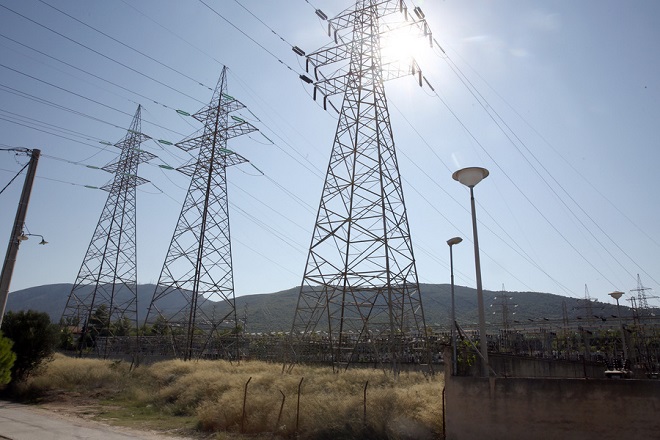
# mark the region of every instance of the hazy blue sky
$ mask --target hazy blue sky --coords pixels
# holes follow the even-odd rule
[[[660,4],[656,1],[436,1],[407,2],[423,9],[434,36],[446,53],[419,40],[419,64],[437,94],[406,77],[386,84],[420,282],[449,283],[447,239],[457,235],[465,239],[454,251],[458,285],[475,286],[468,190],[450,178],[453,171],[466,166],[484,166],[492,174],[475,188],[484,287],[492,290],[541,291],[583,298],[586,284],[592,297],[611,302],[607,292],[637,288],[637,273],[646,287],[658,290],[660,240],[658,186],[660,99]],[[303,60],[290,50],[293,44],[309,52],[329,43],[324,24],[314,13],[316,7],[332,17],[352,3],[345,0],[212,0],[198,1],[0,0],[0,148],[41,148],[42,154],[26,224],[31,233],[46,236],[47,247],[32,239],[21,245],[11,290],[50,283],[74,281],[108,193],[84,187],[104,185],[112,176],[84,165],[103,166],[118,156],[118,149],[99,143],[120,141],[139,103],[144,106],[142,131],[153,138],[176,142],[200,127],[195,120],[177,114],[176,109],[193,113],[209,101],[223,63],[229,66],[228,91],[250,108],[240,113],[263,132],[234,140],[228,146],[248,158],[265,176],[248,164],[228,169],[236,295],[270,292],[300,285],[337,119],[311,99],[311,87],[297,78],[304,70]],[[153,182],[138,188],[138,282],[157,282],[188,182],[186,177],[157,165],[180,166],[189,156],[176,148],[150,141],[142,145],[159,158],[141,166],[139,175]],[[0,195],[0,241],[6,247],[22,183],[22,176]],[[5,186],[28,159],[0,150],[0,188]]]

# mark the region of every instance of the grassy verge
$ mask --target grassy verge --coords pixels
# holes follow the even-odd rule
[[[187,435],[196,434],[220,438],[238,438],[237,434],[242,433],[251,438],[296,437],[306,439],[344,439],[361,438],[384,439],[411,439],[438,438],[442,430],[442,409],[441,394],[444,383],[442,375],[426,377],[420,373],[402,373],[396,378],[380,370],[358,369],[336,374],[329,368],[298,366],[289,374],[282,374],[280,365],[254,361],[232,364],[222,361],[203,361],[187,362],[172,360],[132,369],[125,363],[102,360],[69,358],[58,354],[55,359],[16,390],[19,397],[36,401],[56,401],[78,408],[85,407],[104,420],[119,425],[179,433]],[[366,418],[364,392],[366,386]],[[298,386],[301,390],[298,406]]]

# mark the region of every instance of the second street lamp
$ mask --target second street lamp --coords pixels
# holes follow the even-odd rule
[[[628,357],[627,352],[627,347],[625,339],[625,332],[623,322],[620,311],[619,304],[619,300],[623,295],[624,293],[620,291],[615,291],[608,294],[616,300],[617,308],[617,313],[621,329],[621,334],[623,354],[624,359],[623,360],[623,366],[625,369],[625,364]]]
[[[473,229],[473,235],[477,292],[479,323],[480,345],[480,351],[482,359],[482,375],[488,377],[489,373],[488,351],[483,294],[480,263],[478,239],[474,193],[473,189],[477,184],[488,176],[489,172],[487,169],[478,167],[469,167],[458,170],[452,174],[453,179],[469,187],[471,199],[471,209]]]
[[[450,330],[452,349],[452,375],[457,375],[457,359],[456,332],[455,300],[454,287],[453,255],[452,246],[462,242],[462,237],[454,237],[446,241],[450,250],[450,269],[451,291],[451,325]]]

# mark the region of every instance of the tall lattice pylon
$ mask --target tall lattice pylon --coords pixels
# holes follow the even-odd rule
[[[306,55],[308,73],[312,68],[316,81],[304,76],[306,82],[314,83],[314,98],[321,94],[325,103],[331,95],[344,94],[331,155],[292,327],[291,338],[296,362],[317,359],[319,355],[332,361],[334,368],[343,368],[354,362],[385,362],[396,371],[400,362],[424,357],[425,353],[414,349],[413,339],[424,340],[425,325],[415,261],[383,81],[406,75],[422,75],[413,59],[404,66],[381,57],[381,40],[394,30],[404,30],[431,37],[425,21],[412,18],[401,1],[359,0],[354,7],[329,20],[329,32],[335,39],[330,45]],[[332,76],[322,77],[324,66],[331,66]]]
[[[110,351],[113,336],[128,336],[130,332],[136,333],[138,328],[137,289],[136,212],[136,187],[148,181],[137,176],[139,164],[152,159],[155,155],[140,149],[140,144],[151,138],[141,132],[141,106],[138,106],[129,129],[123,139],[113,145],[122,150],[118,159],[103,167],[104,171],[114,173],[114,179],[102,187],[109,194],[63,313],[62,325],[78,327],[82,331],[77,345],[81,353],[88,348],[95,347],[98,353],[106,357]],[[100,344],[101,337],[106,343]]]
[[[175,145],[185,151],[199,149],[198,158],[177,169],[192,178],[147,315],[146,323],[154,326],[160,322],[159,326],[171,340],[174,354],[187,360],[204,356],[236,356],[235,352],[228,351],[238,324],[236,316],[233,279],[226,170],[230,166],[248,162],[245,158],[227,148],[227,141],[232,138],[255,131],[256,127],[231,113],[244,108],[243,104],[227,94],[227,69],[224,67],[209,105],[192,116],[205,126],[198,132]],[[176,308],[170,304],[180,304]]]

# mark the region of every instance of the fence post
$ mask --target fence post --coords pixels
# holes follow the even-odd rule
[[[364,387],[363,396],[363,424],[365,428],[367,425],[367,421],[366,423],[367,417],[367,389],[369,381],[367,380]]]
[[[244,423],[246,415],[246,407],[247,391],[248,385],[252,378],[251,376],[245,384],[244,389],[243,409],[242,412],[241,423],[240,432],[243,433],[244,431]]]
[[[304,377],[302,377],[299,383],[298,388],[297,404],[296,415],[296,435],[298,432],[299,428],[299,424],[300,404],[301,388]]]
[[[285,395],[280,389],[279,391],[282,395],[282,400],[280,409],[277,421],[275,427],[274,432],[275,432],[279,429],[279,425],[280,423],[286,396]]]

